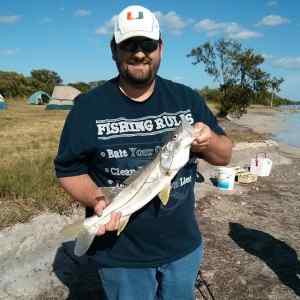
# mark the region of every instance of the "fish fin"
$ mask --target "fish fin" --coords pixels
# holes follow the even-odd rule
[[[74,250],[74,254],[77,256],[81,256],[85,254],[92,243],[96,234],[96,233],[90,233],[84,225],[81,230],[77,236]]]
[[[164,206],[167,205],[170,195],[171,188],[171,184],[168,184],[163,190],[162,189],[158,195],[159,198]]]
[[[117,233],[118,237],[123,230],[124,230],[129,221],[130,216],[125,216],[127,217],[122,217],[121,219]]]
[[[123,188],[121,187],[100,187],[101,193],[102,191],[104,195],[106,200],[110,203],[111,203],[116,196],[120,193]]]
[[[82,229],[84,225],[82,220],[80,220],[68,225],[67,225],[62,228],[60,232],[62,235],[64,239],[74,239],[79,233]]]

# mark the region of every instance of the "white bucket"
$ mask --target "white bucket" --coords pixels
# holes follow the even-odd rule
[[[233,190],[234,186],[235,178],[235,172],[234,168],[226,167],[220,167],[219,169],[218,167],[217,178],[217,183],[216,181],[217,187],[221,190]]]
[[[250,162],[250,172],[257,175],[258,176],[269,176],[271,171],[272,165],[272,160],[268,158],[266,153],[260,153],[256,155],[256,158],[252,158]],[[263,154],[263,157],[260,156],[260,154]]]

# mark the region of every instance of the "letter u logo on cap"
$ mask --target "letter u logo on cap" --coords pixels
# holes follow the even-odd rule
[[[144,15],[143,17],[143,12],[141,11],[137,12],[135,15],[131,12],[127,12],[127,20],[143,19]]]

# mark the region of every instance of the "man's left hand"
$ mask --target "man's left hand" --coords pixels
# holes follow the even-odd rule
[[[191,150],[193,151],[193,150],[197,152],[200,151],[207,149],[209,145],[213,134],[210,128],[205,124],[201,122],[198,122],[194,124],[194,134],[195,138],[192,144]]]

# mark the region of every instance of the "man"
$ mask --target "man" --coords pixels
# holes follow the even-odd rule
[[[100,187],[111,186],[121,186],[123,181],[141,167],[151,160],[166,138],[166,132],[175,127],[184,117],[197,128],[199,133],[193,144],[190,160],[173,180],[171,198],[165,208],[156,197],[148,204],[133,215],[123,232],[118,237],[116,233],[121,217],[119,213],[112,213],[110,222],[98,229],[98,234],[89,251],[99,265],[99,272],[108,300],[120,299],[125,300],[175,299],[186,300],[193,299],[193,287],[202,256],[202,241],[194,213],[194,205],[195,199],[193,190],[196,174],[196,157],[202,158],[214,165],[225,165],[230,161],[232,144],[218,125],[215,118],[199,95],[189,88],[157,76],[163,49],[158,20],[148,9],[140,6],[129,6],[122,11],[116,19],[114,34],[111,44],[112,56],[120,74],[115,78],[89,92],[78,97],[66,121],[61,138],[58,154],[55,160],[56,173],[64,189],[74,198],[86,207],[87,216],[100,213],[108,204]]]

